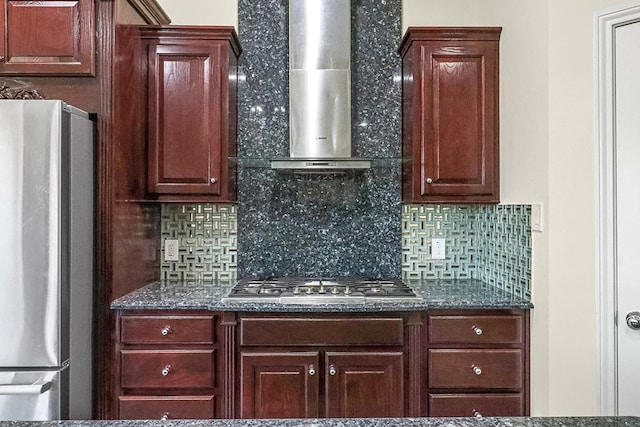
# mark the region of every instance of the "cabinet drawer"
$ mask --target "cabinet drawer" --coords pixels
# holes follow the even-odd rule
[[[241,320],[241,346],[268,346],[283,345],[287,346],[330,345],[349,345],[353,346],[362,345],[382,345],[387,346],[404,345],[403,318],[351,318],[329,319],[299,318],[246,318]]]
[[[502,315],[500,316],[429,316],[428,324],[429,330],[429,343],[435,344],[444,343],[499,344],[518,344],[523,342],[523,321],[521,316],[513,315]]]
[[[123,388],[207,388],[214,387],[213,350],[168,351],[146,350],[121,350],[121,384]]]
[[[429,357],[428,368],[428,382],[430,388],[505,389],[521,389],[523,381],[523,364],[522,351],[518,349],[490,350],[465,350],[433,349],[428,352]]]
[[[524,402],[522,394],[518,393],[516,394],[430,394],[428,403],[429,407],[429,416],[434,417],[462,417],[485,416],[493,417],[498,416],[524,416]]]
[[[214,408],[214,396],[209,395],[207,396],[137,396],[119,396],[119,419],[211,419],[215,417]]]
[[[202,344],[210,344],[214,342],[214,320],[213,316],[122,316],[121,321],[121,341],[126,344],[152,344],[169,343],[176,344],[180,343],[189,344],[193,343]]]

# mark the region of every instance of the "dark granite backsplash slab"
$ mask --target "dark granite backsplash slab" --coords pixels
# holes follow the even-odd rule
[[[206,420],[124,420],[102,421],[0,421],[0,427],[87,427],[91,426],[104,427],[197,427],[201,426],[218,427],[387,427],[391,426],[398,427],[640,427],[640,418],[636,417],[555,417],[491,418],[376,418],[342,419],[278,419],[266,420],[262,419]]]
[[[342,276],[401,277],[401,180],[400,163],[361,172],[320,176],[286,174],[263,168],[247,166],[243,159],[285,157],[289,156],[288,69],[288,0],[238,0],[238,32],[244,50],[240,60],[241,71],[247,78],[239,85],[238,104],[238,277],[297,276]],[[399,81],[401,62],[396,50],[401,37],[401,0],[352,0],[352,149],[354,157],[399,158],[401,154],[401,86]]]

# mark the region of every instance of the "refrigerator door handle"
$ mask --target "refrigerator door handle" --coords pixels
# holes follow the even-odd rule
[[[48,391],[52,386],[52,381],[40,381],[32,384],[10,384],[6,385],[0,384],[0,395],[33,395],[42,394]]]

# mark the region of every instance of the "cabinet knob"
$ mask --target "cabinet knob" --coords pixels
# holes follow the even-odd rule
[[[161,334],[164,336],[166,336],[170,334],[171,332],[171,328],[170,326],[166,326],[161,329]]]
[[[476,335],[481,335],[483,334],[483,330],[480,327],[474,326],[472,328]]]
[[[329,369],[329,374],[332,376],[336,375],[337,372],[334,366],[332,364]]]
[[[215,178],[211,178],[210,181],[211,184],[215,184],[217,183],[217,179]]]
[[[478,411],[474,410],[473,412],[473,416],[477,418],[480,418],[484,416]]]
[[[310,365],[308,371],[308,372],[310,376],[314,376],[316,373],[315,367],[312,365]]]
[[[168,420],[169,418],[169,414],[170,413],[166,412],[165,413],[164,412],[160,418],[160,420]]]
[[[162,376],[167,376],[171,373],[172,369],[173,368],[169,365],[168,365],[164,367],[161,372]]]
[[[482,374],[482,369],[479,367],[474,365],[473,367],[472,365],[472,369],[475,375],[479,375],[478,376]]]
[[[5,56],[0,55],[0,62],[3,62],[5,58],[3,57]]]
[[[432,178],[428,178],[424,181],[428,184],[432,184],[433,183],[433,179]]]

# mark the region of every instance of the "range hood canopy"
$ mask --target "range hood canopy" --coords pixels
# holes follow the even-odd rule
[[[351,0],[289,0],[289,100],[290,122],[290,157],[285,159],[273,159],[270,166],[274,169],[300,170],[312,172],[319,171],[353,169],[367,169],[371,167],[371,160],[351,158]]]

